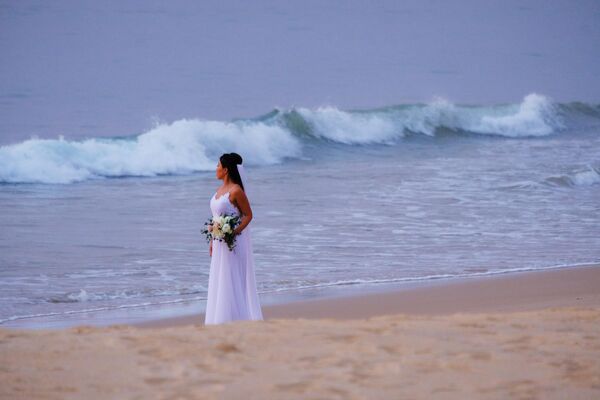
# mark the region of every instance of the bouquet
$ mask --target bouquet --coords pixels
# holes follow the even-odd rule
[[[205,224],[205,228],[201,231],[206,237],[207,243],[212,240],[225,241],[227,244],[230,251],[235,247],[236,235],[233,230],[241,223],[241,219],[238,215],[230,214],[224,214],[209,219]]]

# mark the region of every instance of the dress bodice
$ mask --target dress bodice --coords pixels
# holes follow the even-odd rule
[[[229,192],[227,192],[218,198],[216,198],[217,192],[213,195],[210,201],[210,206],[213,217],[224,214],[234,214],[239,216],[241,214],[237,207],[232,204],[229,199]]]

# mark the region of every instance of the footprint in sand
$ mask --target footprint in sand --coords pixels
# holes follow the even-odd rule
[[[237,345],[231,343],[224,342],[216,345],[215,348],[225,353],[238,353],[242,351],[236,346]]]
[[[149,384],[156,385],[161,385],[166,383],[170,381],[170,379],[163,377],[152,377],[148,378],[145,378],[144,381]]]

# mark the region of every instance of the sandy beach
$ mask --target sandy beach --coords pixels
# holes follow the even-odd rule
[[[432,284],[426,287],[265,307],[265,321],[244,321],[215,326],[205,326],[195,317],[162,320],[138,325],[115,325],[107,327],[80,326],[61,330],[42,330],[0,329],[0,352],[2,359],[0,399],[180,399],[291,398],[366,399],[410,398],[553,399],[592,399],[600,396],[600,266],[594,265]]]
[[[0,1],[0,360],[0,400],[379,399],[600,400],[600,58],[600,1],[310,1]],[[239,216],[220,232],[243,233],[233,242],[211,229],[218,217]]]

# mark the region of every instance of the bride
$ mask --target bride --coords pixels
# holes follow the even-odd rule
[[[232,214],[241,215],[241,222],[233,231],[237,235],[234,250],[229,250],[226,242],[211,240],[209,251],[211,258],[205,319],[205,324],[216,324],[239,320],[262,320],[263,318],[255,282],[254,261],[250,228],[248,225],[252,219],[252,212],[246,192],[248,188],[241,156],[236,153],[227,153],[220,156],[216,171],[216,177],[224,182],[210,200],[210,206],[213,217],[223,214]]]

